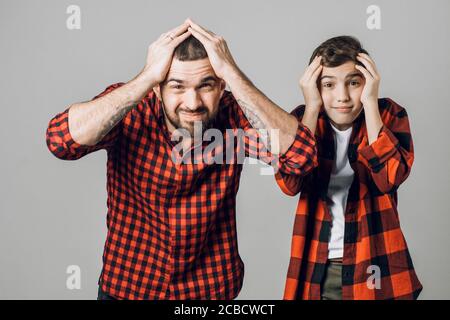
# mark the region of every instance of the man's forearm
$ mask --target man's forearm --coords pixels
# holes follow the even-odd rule
[[[298,126],[298,122],[295,117],[291,115],[275,104],[253,85],[251,81],[239,70],[234,70],[227,75],[225,80],[230,87],[231,91],[253,128],[258,129],[265,129],[269,131],[275,128],[279,130],[279,152],[284,154],[294,141]],[[278,150],[272,150],[273,143],[270,140],[270,134],[261,136],[264,143],[269,150],[276,153]]]
[[[86,102],[73,104],[69,110],[69,130],[72,137],[76,142],[82,145],[95,145],[135,106],[156,84],[151,79],[147,79],[142,73],[124,85],[105,95],[94,100]]]

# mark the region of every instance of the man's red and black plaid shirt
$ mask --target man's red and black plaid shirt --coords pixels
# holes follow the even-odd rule
[[[379,99],[379,107],[383,126],[376,141],[369,145],[363,110],[354,123],[347,156],[355,174],[349,193],[345,212],[344,249],[342,275],[342,287],[343,299],[416,299],[423,288],[414,269],[404,236],[401,230],[397,208],[397,190],[400,185],[409,175],[414,159],[413,144],[406,110],[390,99]],[[332,219],[326,200],[328,186],[335,156],[333,131],[324,109],[320,113],[315,136],[318,149],[318,166],[305,177],[301,177],[280,171],[276,175],[277,182],[283,191],[292,196],[301,192],[296,212],[291,249],[291,255],[284,295],[284,299],[321,299],[320,286],[326,266],[328,254],[328,244]],[[380,267],[381,285],[378,289],[369,277],[374,274],[372,269],[368,269],[371,265]],[[292,114],[301,121],[305,108],[303,104],[293,110]]]
[[[164,119],[163,106],[153,92],[149,92],[96,146],[83,146],[74,141],[68,129],[68,109],[58,114],[50,121],[46,135],[48,148],[56,157],[67,160],[74,160],[100,149],[107,149],[107,225],[108,231],[103,256],[103,266],[99,281],[103,292],[120,299],[231,299],[238,295],[243,281],[244,267],[238,251],[235,210],[242,164],[208,164],[204,162],[188,164],[173,162],[171,156],[173,145]],[[295,140],[288,150],[277,158],[277,165],[280,171],[301,176],[309,172],[316,165],[317,151],[314,137],[310,131],[299,123]],[[252,129],[250,124],[230,92],[225,92],[220,102],[220,107],[215,127],[223,132],[226,129]],[[261,141],[250,136],[244,139],[245,143],[234,143],[235,155],[244,150],[245,156],[258,157],[258,152],[263,149]],[[99,97],[123,85],[119,83],[108,87]],[[223,135],[228,139],[234,139],[232,135]]]

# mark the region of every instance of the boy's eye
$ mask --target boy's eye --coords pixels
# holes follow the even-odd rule
[[[330,88],[334,85],[331,83],[325,83],[324,82],[323,87],[328,88]]]
[[[359,81],[351,81],[350,84],[352,86],[358,86],[360,84]]]

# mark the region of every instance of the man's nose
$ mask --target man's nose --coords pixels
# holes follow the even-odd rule
[[[192,111],[194,111],[200,107],[201,105],[202,107],[202,102],[201,98],[199,94],[196,90],[188,90],[185,94],[184,101],[186,108]]]

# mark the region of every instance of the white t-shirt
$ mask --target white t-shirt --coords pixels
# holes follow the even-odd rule
[[[347,153],[351,134],[352,132],[352,127],[346,130],[341,131],[331,125],[334,131],[335,151],[335,156],[336,156],[331,175],[327,193],[327,201],[328,207],[332,216],[332,224],[328,247],[328,258],[343,258],[345,218],[344,216],[349,190],[353,180],[354,172],[350,165]]]

